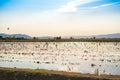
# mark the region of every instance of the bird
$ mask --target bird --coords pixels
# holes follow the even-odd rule
[[[9,27],[6,29],[9,30]]]

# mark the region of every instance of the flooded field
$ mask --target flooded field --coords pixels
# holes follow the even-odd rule
[[[97,73],[102,74],[107,74],[120,75],[120,42],[0,42],[0,67],[10,67],[15,68],[13,67],[20,68],[24,68],[41,69],[45,69],[63,71],[72,72],[89,73],[93,74]]]

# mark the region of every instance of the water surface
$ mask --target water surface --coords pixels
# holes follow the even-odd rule
[[[120,42],[0,42],[0,67],[8,67],[25,68],[38,69],[42,69],[57,70],[71,72],[89,73],[93,74],[98,70],[100,74],[116,74],[120,75]]]

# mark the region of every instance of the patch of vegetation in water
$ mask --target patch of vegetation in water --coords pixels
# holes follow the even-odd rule
[[[120,42],[120,38],[88,38],[74,39],[60,39],[62,38],[58,39],[60,38],[56,39],[31,39],[17,38],[2,38],[4,39],[0,39],[0,42]]]

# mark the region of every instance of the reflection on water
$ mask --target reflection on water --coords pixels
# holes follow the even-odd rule
[[[94,74],[97,70],[100,74],[116,74],[120,75],[120,42],[0,42],[0,67],[12,67],[23,68],[42,69],[59,70],[71,72],[90,73]]]

